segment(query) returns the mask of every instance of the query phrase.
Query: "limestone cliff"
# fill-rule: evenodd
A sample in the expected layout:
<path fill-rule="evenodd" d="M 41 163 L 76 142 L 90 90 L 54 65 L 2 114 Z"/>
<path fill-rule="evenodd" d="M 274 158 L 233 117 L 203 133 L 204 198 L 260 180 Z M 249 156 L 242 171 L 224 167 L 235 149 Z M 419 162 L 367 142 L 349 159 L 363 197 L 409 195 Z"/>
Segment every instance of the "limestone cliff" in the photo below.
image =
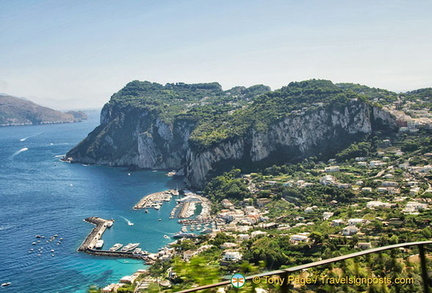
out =
<path fill-rule="evenodd" d="M 128 86 L 122 91 L 129 95 L 114 95 L 110 102 L 105 105 L 101 113 L 101 124 L 85 139 L 67 154 L 73 161 L 114 166 L 133 166 L 152 169 L 174 169 L 183 171 L 187 182 L 191 187 L 202 188 L 209 178 L 232 166 L 243 167 L 263 166 L 299 160 L 305 157 L 332 154 L 367 134 L 380 130 L 390 131 L 396 128 L 395 118 L 387 112 L 352 93 L 346 93 L 329 82 L 310 81 L 302 83 L 296 83 L 273 93 L 263 86 L 224 91 L 216 84 L 187 85 L 183 84 L 170 84 L 163 86 L 146 82 L 132 85 L 133 92 Z"/>
<path fill-rule="evenodd" d="M 188 183 L 192 186 L 204 187 L 208 176 L 219 169 L 225 162 L 229 168 L 234 165 L 241 168 L 255 163 L 265 166 L 281 163 L 297 161 L 301 159 L 322 154 L 333 154 L 355 141 L 376 130 L 393 130 L 397 127 L 393 116 L 381 109 L 359 101 L 350 101 L 348 105 L 341 109 L 322 108 L 310 113 L 290 116 L 272 125 L 265 131 L 258 131 L 252 128 L 244 137 L 224 142 L 202 151 L 188 151 L 186 171 Z"/>

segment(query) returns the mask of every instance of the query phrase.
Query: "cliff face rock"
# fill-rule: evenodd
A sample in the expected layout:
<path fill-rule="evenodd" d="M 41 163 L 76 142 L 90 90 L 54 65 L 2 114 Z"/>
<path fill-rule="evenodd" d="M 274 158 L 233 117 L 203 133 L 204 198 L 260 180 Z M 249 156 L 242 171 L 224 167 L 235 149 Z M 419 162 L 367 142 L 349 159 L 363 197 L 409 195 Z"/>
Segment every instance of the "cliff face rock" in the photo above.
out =
<path fill-rule="evenodd" d="M 190 134 L 195 124 L 182 121 L 177 121 L 174 125 L 164 122 L 151 111 L 147 110 L 143 110 L 131 109 L 119 111 L 114 109 L 110 105 L 106 105 L 101 112 L 101 125 L 96 128 L 87 138 L 69 152 L 67 156 L 72 157 L 74 161 L 86 163 L 114 166 L 135 166 L 140 168 L 157 169 L 180 169 L 185 162 L 185 155 L 188 148 L 188 141 Z"/>
<path fill-rule="evenodd" d="M 323 108 L 311 113 L 290 116 L 270 126 L 268 130 L 259 132 L 253 129 L 244 137 L 220 144 L 203 151 L 188 151 L 186 172 L 188 183 L 192 186 L 203 187 L 210 174 L 219 166 L 225 164 L 234 164 L 239 167 L 245 166 L 255 163 L 266 165 L 295 161 L 311 156 L 322 154 L 332 154 L 367 134 L 377 130 L 396 130 L 396 121 L 391 114 L 379 108 L 357 101 L 351 101 L 346 107 L 339 109 Z"/>
<path fill-rule="evenodd" d="M 269 93 L 269 99 L 276 99 L 277 103 L 268 102 L 267 96 L 261 97 L 259 103 L 251 104 L 249 94 L 248 102 L 251 106 L 242 103 L 241 94 L 246 88 L 238 88 L 234 91 L 221 92 L 218 88 L 219 100 L 211 104 L 207 93 L 197 92 L 197 87 L 199 91 L 208 90 L 209 86 L 203 83 L 198 86 L 181 84 L 181 90 L 193 88 L 189 95 L 189 100 L 184 100 L 173 91 L 177 85 L 164 86 L 147 83 L 143 85 L 134 83 L 134 94 L 142 86 L 151 86 L 158 95 L 167 94 L 165 104 L 157 99 L 129 97 L 115 98 L 105 105 L 101 113 L 101 124 L 80 143 L 67 154 L 73 161 L 114 166 L 132 166 L 151 169 L 175 169 L 184 174 L 187 182 L 191 187 L 202 188 L 209 178 L 235 166 L 241 168 L 250 168 L 297 161 L 309 156 L 332 155 L 365 135 L 378 130 L 391 131 L 396 129 L 395 118 L 389 113 L 365 101 L 346 95 L 340 98 L 341 90 L 332 85 L 324 84 L 328 98 L 332 95 L 338 97 L 328 103 L 322 91 L 313 91 L 308 97 L 313 100 L 314 107 L 304 107 L 312 102 L 305 101 L 304 94 L 311 86 L 295 85 L 292 95 L 285 99 L 287 95 L 282 91 Z M 289 98 L 296 99 L 293 103 L 280 104 Z M 298 99 L 304 103 L 296 110 L 291 110 L 298 105 Z M 261 119 L 270 117 L 265 123 L 257 124 Z M 177 113 L 169 116 L 171 109 L 176 109 Z M 227 107 L 228 102 L 238 110 Z M 303 91 L 297 95 L 298 87 Z M 229 102 L 231 98 L 236 98 L 235 102 Z M 127 87 L 121 91 L 129 92 Z"/>

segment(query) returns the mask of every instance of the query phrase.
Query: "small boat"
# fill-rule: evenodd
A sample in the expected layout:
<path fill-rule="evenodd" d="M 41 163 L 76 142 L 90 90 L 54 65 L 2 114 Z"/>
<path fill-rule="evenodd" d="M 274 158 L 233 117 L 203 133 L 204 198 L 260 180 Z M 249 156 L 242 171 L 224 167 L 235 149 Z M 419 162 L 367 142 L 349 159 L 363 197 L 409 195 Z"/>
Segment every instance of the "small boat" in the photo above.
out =
<path fill-rule="evenodd" d="M 101 249 L 102 248 L 104 244 L 104 240 L 98 240 L 95 245 L 96 250 L 97 249 Z"/>
<path fill-rule="evenodd" d="M 7 286 L 11 285 L 11 282 L 4 282 L 6 283 L 2 283 L 1 286 L 3 287 L 7 287 Z"/>
<path fill-rule="evenodd" d="M 133 226 L 135 224 L 131 222 L 128 223 L 129 226 Z"/>
<path fill-rule="evenodd" d="M 162 221 L 162 219 L 157 220 L 160 221 Z"/>
<path fill-rule="evenodd" d="M 32 245 L 36 245 L 38 243 L 34 242 L 33 241 Z"/>
<path fill-rule="evenodd" d="M 162 236 L 167 239 L 169 239 L 171 238 L 167 235 Z"/>
<path fill-rule="evenodd" d="M 118 243 L 115 244 L 108 250 L 112 251 L 116 251 L 120 249 L 123 245 L 124 244 Z"/>
<path fill-rule="evenodd" d="M 144 210 L 146 214 L 147 213 L 150 212 L 146 209 Z"/>
<path fill-rule="evenodd" d="M 127 252 L 132 250 L 138 247 L 140 243 L 130 243 L 128 244 L 121 249 L 122 252 Z"/>

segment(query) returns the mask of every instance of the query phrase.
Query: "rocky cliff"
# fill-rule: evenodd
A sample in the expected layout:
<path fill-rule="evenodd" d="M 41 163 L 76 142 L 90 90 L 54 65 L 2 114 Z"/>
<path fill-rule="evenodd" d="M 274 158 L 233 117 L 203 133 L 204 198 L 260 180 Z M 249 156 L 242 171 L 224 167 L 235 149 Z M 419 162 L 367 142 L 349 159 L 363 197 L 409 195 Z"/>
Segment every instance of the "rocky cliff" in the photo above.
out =
<path fill-rule="evenodd" d="M 132 95 L 114 95 L 109 103 L 105 105 L 101 113 L 101 124 L 84 140 L 67 154 L 73 161 L 114 166 L 133 166 L 152 169 L 175 169 L 184 173 L 187 182 L 191 187 L 202 188 L 209 178 L 233 166 L 244 168 L 296 161 L 309 156 L 332 154 L 367 134 L 380 130 L 390 131 L 396 128 L 395 118 L 388 113 L 352 93 L 346 93 L 329 82 L 309 81 L 302 83 L 295 83 L 278 91 L 270 92 L 268 88 L 261 87 L 255 94 L 247 97 L 241 93 L 251 93 L 247 88 L 236 88 L 236 95 L 231 91 L 224 92 L 213 84 L 202 84 L 198 86 L 181 84 L 179 90 L 178 85 L 133 84 L 134 88 L 141 88 Z M 130 93 L 127 87 L 121 91 Z"/>

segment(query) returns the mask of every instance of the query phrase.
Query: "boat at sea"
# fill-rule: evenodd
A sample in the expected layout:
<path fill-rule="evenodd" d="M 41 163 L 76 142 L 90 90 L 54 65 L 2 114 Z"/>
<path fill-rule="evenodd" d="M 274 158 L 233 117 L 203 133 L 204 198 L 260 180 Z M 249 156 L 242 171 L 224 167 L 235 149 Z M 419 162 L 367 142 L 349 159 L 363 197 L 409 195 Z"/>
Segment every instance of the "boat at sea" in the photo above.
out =
<path fill-rule="evenodd" d="M 121 249 L 122 252 L 127 252 L 132 250 L 136 248 L 141 244 L 139 243 L 130 243 L 128 244 Z"/>
<path fill-rule="evenodd" d="M 167 235 L 162 236 L 167 239 L 169 239 L 171 238 Z"/>
<path fill-rule="evenodd" d="M 7 287 L 7 286 L 11 285 L 11 282 L 4 282 L 6 283 L 2 283 L 1 286 L 3 287 Z"/>
<path fill-rule="evenodd" d="M 98 240 L 95 245 L 96 250 L 97 249 L 101 249 L 102 248 L 104 244 L 104 240 Z"/>
<path fill-rule="evenodd" d="M 108 250 L 112 251 L 116 251 L 120 249 L 123 245 L 124 244 L 118 243 L 115 244 Z"/>

